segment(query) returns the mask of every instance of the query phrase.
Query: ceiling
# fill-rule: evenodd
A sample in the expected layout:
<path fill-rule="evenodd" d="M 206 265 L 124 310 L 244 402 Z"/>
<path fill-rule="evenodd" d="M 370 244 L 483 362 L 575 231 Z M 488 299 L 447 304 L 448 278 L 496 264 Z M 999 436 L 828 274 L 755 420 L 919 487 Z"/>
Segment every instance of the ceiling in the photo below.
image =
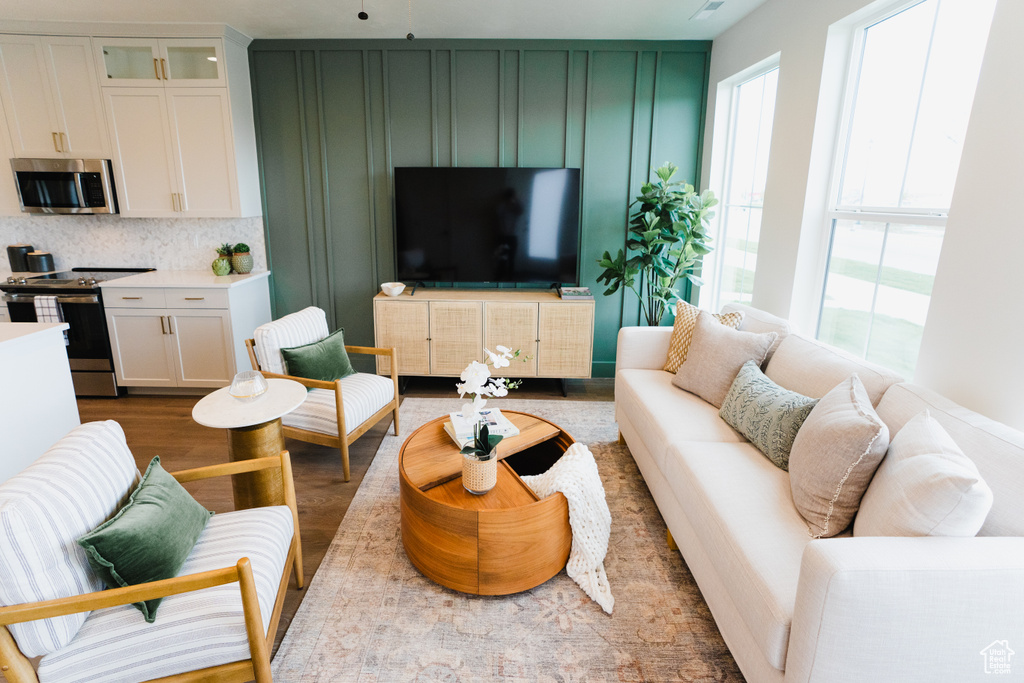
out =
<path fill-rule="evenodd" d="M 705 20 L 689 19 L 707 2 L 703 0 L 412 0 L 412 31 L 417 38 L 639 39 L 650 40 L 713 39 L 766 0 L 727 0 Z M 66 0 L 3 0 L 3 19 L 19 21 L 77 21 L 155 23 L 210 22 L 225 23 L 254 38 L 404 38 L 409 31 L 409 0 L 163 0 L 104 0 L 100 2 L 70 2 Z M 370 16 L 365 22 L 356 18 L 361 6 Z"/>

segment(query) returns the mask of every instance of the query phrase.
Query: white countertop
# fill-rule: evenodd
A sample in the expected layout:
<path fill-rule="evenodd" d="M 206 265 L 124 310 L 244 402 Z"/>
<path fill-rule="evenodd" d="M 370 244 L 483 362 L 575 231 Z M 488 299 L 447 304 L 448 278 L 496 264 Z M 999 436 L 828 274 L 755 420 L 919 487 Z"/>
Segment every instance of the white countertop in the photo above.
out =
<path fill-rule="evenodd" d="M 235 274 L 223 276 L 215 276 L 210 269 L 203 271 L 184 271 L 158 270 L 120 278 L 100 283 L 100 287 L 104 289 L 125 288 L 190 288 L 194 287 L 217 288 L 230 288 L 269 277 L 270 271 L 263 271 L 246 274 Z"/>
<path fill-rule="evenodd" d="M 29 336 L 46 332 L 52 330 L 60 330 L 69 329 L 69 323 L 0 323 L 0 344 L 24 338 Z"/>

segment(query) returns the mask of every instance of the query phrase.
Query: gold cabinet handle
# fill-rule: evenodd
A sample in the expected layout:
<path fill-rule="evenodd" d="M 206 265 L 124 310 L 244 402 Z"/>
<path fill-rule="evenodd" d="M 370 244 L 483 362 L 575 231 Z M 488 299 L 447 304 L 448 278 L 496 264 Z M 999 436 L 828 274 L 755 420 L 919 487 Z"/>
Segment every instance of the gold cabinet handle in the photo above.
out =
<path fill-rule="evenodd" d="M 163 58 L 160 59 L 161 66 L 161 70 L 163 74 L 163 79 L 166 80 L 168 79 L 167 72 L 166 64 L 166 60 Z"/>
<path fill-rule="evenodd" d="M 143 297 L 135 296 L 122 296 L 121 298 L 124 300 L 141 300 L 142 298 Z"/>
<path fill-rule="evenodd" d="M 185 297 L 184 299 L 187 301 L 201 301 L 205 300 L 205 297 Z"/>
<path fill-rule="evenodd" d="M 179 211 L 177 203 L 177 193 L 171 193 L 172 201 L 172 211 L 176 212 Z"/>
<path fill-rule="evenodd" d="M 165 326 L 165 318 L 164 316 L 160 316 L 160 318 L 162 334 L 165 335 L 167 334 Z"/>
<path fill-rule="evenodd" d="M 69 152 L 71 151 L 67 142 L 67 137 L 64 132 L 60 132 L 59 136 L 61 143 L 61 150 L 64 152 Z"/>
<path fill-rule="evenodd" d="M 155 79 L 159 80 L 161 78 L 160 74 L 159 69 L 158 59 L 153 57 Z"/>
<path fill-rule="evenodd" d="M 52 138 L 54 146 L 56 152 L 61 153 L 62 151 L 59 145 L 59 138 L 57 132 L 52 132 Z"/>
<path fill-rule="evenodd" d="M 180 213 L 185 211 L 184 205 L 183 194 L 181 193 L 177 193 L 178 199 L 178 205 Z"/>
<path fill-rule="evenodd" d="M 169 334 L 174 335 L 175 331 L 173 325 L 174 320 L 174 316 L 167 316 Z"/>

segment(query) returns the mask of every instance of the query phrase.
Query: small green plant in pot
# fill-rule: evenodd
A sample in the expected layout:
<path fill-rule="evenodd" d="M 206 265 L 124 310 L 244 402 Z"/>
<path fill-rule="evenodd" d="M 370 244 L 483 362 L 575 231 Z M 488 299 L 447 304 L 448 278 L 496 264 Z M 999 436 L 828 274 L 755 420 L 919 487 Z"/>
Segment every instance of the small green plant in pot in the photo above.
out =
<path fill-rule="evenodd" d="M 680 280 L 687 280 L 698 286 L 704 283 L 695 273 L 703 256 L 711 252 L 709 230 L 710 220 L 715 214 L 709 210 L 719 202 L 710 189 L 698 194 L 691 184 L 670 181 L 679 169 L 675 164 L 667 163 L 655 171 L 658 181 L 643 184 L 640 195 L 629 205 L 638 207 L 631 215 L 627 234 L 626 247 L 630 257 L 620 249 L 614 259 L 607 250 L 597 262 L 605 270 L 596 280 L 608 285 L 605 296 L 613 294 L 622 287 L 630 288 L 640 300 L 641 311 L 648 326 L 657 326 L 679 297 L 676 287 Z"/>
<path fill-rule="evenodd" d="M 246 274 L 252 271 L 254 262 L 248 245 L 244 243 L 237 243 L 232 249 L 231 264 L 235 272 L 242 274 Z"/>
<path fill-rule="evenodd" d="M 224 243 L 215 249 L 218 255 L 211 265 L 214 275 L 221 276 L 230 274 L 231 270 L 231 264 L 232 248 L 229 243 Z"/>

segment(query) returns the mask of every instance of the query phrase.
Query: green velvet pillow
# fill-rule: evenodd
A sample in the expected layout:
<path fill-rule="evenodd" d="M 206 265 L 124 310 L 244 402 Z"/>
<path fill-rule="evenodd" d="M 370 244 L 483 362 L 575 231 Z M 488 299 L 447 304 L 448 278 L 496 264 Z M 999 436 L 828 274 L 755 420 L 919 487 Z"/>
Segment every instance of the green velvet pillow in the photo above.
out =
<path fill-rule="evenodd" d="M 346 351 L 343 336 L 343 329 L 339 329 L 320 341 L 301 346 L 281 349 L 288 374 L 293 376 L 324 381 L 334 381 L 356 373 Z"/>
<path fill-rule="evenodd" d="M 212 514 L 201 505 L 169 474 L 163 469 L 158 456 L 153 458 L 141 481 L 126 503 L 114 517 L 77 540 L 85 550 L 91 567 L 102 579 L 108 588 L 117 588 L 176 577 Z M 134 604 L 143 614 L 147 622 L 152 623 L 162 597 Z"/>
<path fill-rule="evenodd" d="M 793 443 L 799 429 L 819 400 L 780 387 L 765 375 L 754 361 L 747 361 L 742 367 L 733 382 L 723 402 L 720 412 L 721 418 L 738 431 L 771 460 L 779 468 L 788 471 L 789 458 Z"/>

